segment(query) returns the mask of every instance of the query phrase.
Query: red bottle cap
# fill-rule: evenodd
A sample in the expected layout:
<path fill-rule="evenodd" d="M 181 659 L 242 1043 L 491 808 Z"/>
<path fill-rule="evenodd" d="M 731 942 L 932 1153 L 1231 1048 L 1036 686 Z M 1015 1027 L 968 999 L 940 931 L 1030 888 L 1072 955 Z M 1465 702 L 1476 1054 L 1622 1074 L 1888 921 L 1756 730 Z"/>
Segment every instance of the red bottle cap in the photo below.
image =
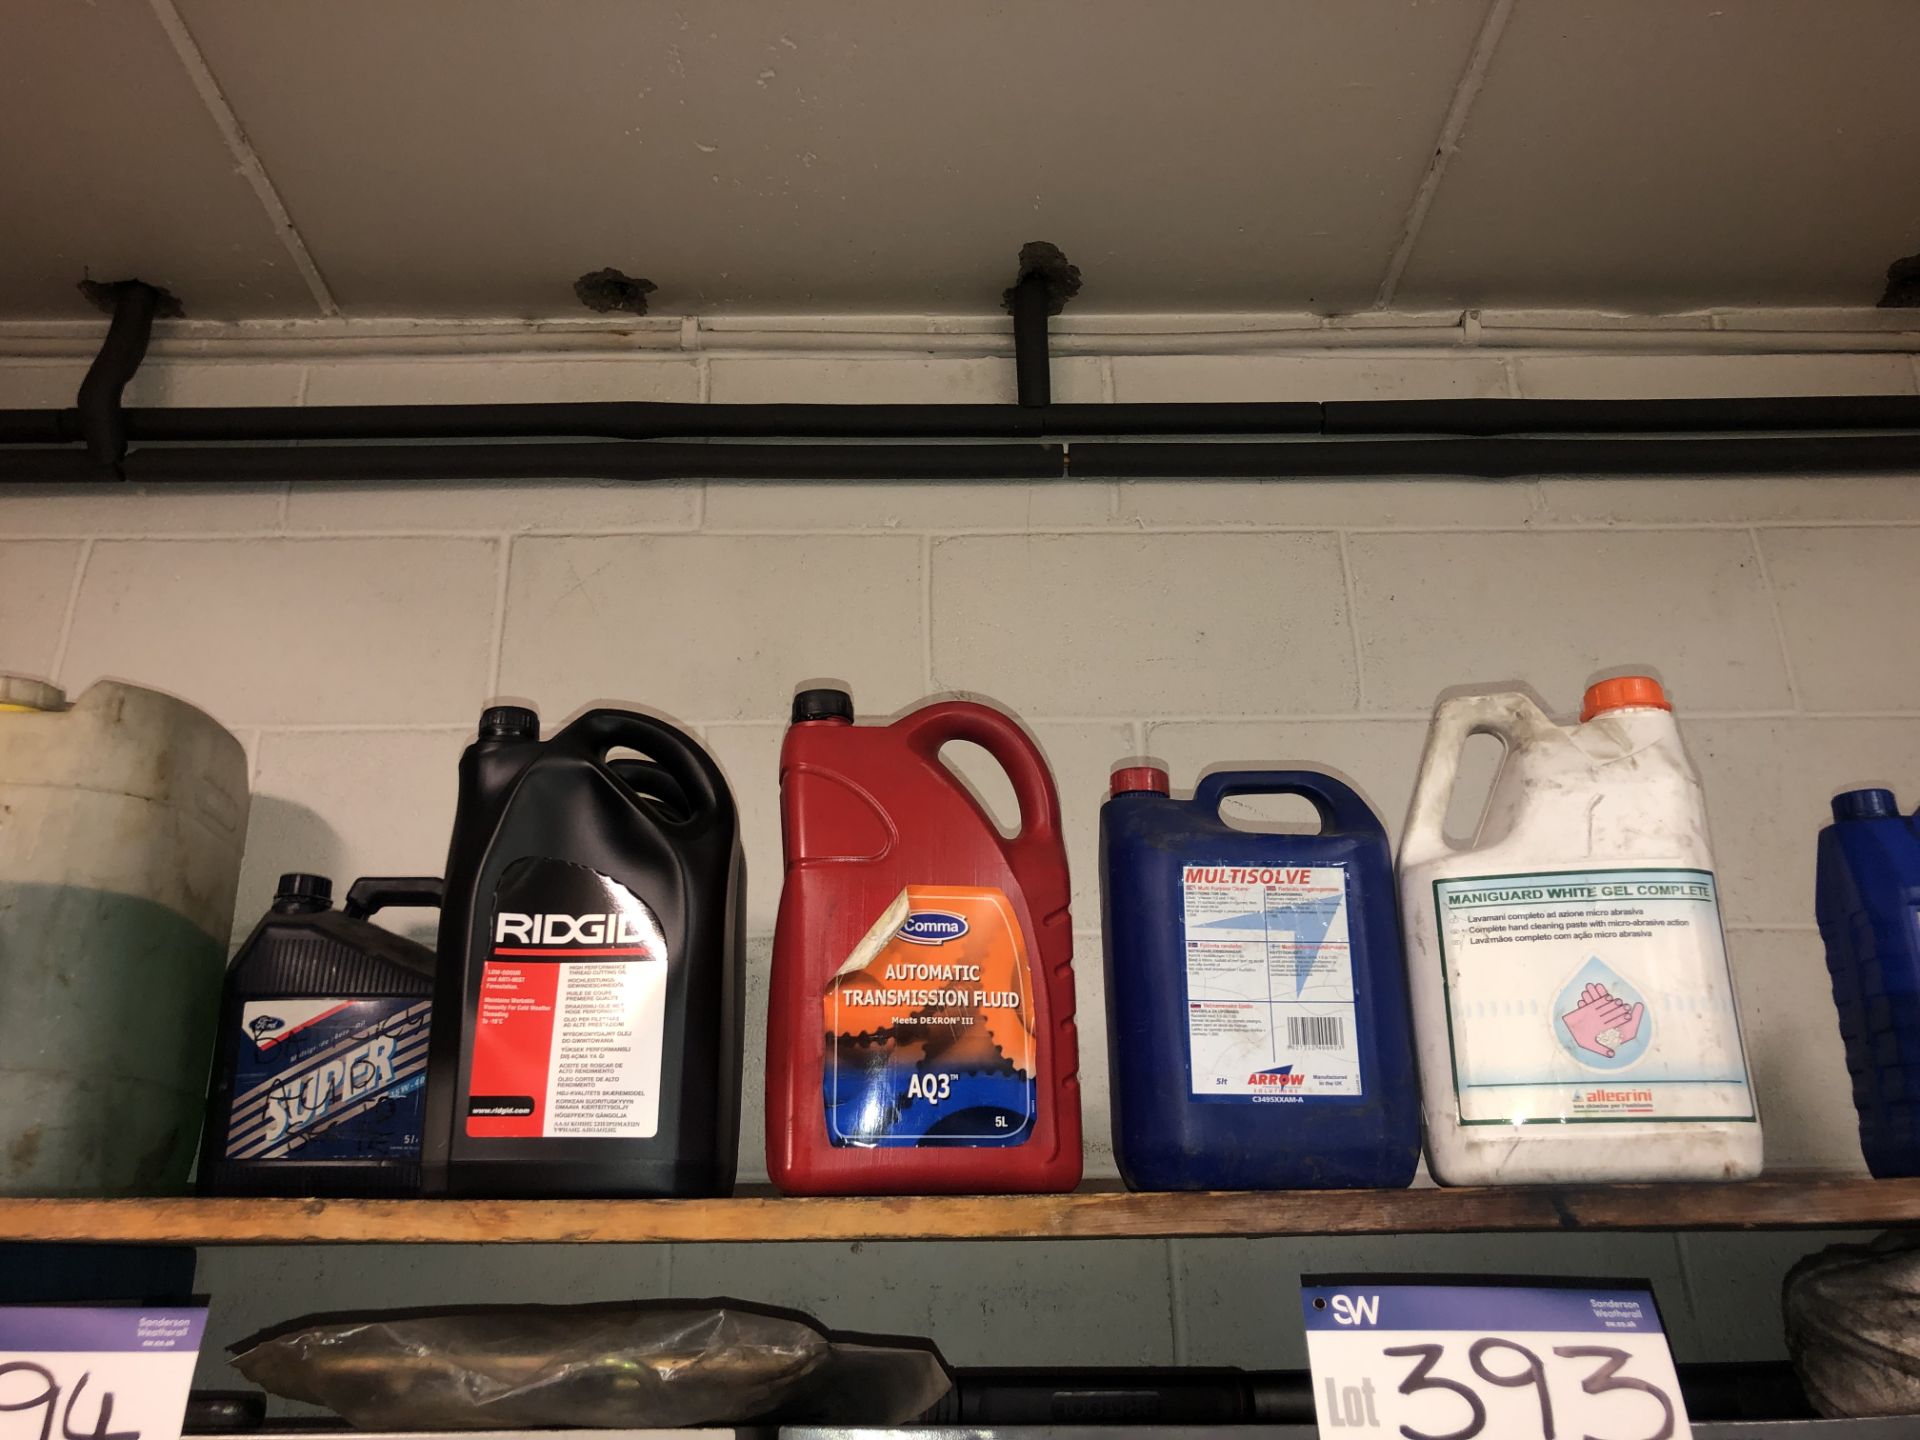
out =
<path fill-rule="evenodd" d="M 1671 711 L 1672 707 L 1658 681 L 1650 676 L 1632 675 L 1611 678 L 1597 682 L 1586 690 L 1580 717 L 1582 724 L 1603 713 L 1624 708 L 1654 708 Z"/>
<path fill-rule="evenodd" d="M 1111 777 L 1111 794 L 1116 796 L 1125 793 L 1150 792 L 1162 795 L 1169 795 L 1169 778 L 1165 769 L 1155 766 L 1129 766 L 1114 771 Z"/>

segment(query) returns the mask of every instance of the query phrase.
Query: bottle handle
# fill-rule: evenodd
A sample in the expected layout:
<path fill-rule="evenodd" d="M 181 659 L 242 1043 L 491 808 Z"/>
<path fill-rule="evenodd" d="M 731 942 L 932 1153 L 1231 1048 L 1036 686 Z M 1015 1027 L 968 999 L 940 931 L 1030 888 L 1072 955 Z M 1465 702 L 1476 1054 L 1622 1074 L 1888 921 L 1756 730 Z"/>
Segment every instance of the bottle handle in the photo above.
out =
<path fill-rule="evenodd" d="M 975 743 L 988 752 L 1007 774 L 1015 794 L 1020 816 L 1020 830 L 1005 846 L 1014 852 L 1031 847 L 1058 847 L 1061 822 L 1056 788 L 1042 753 L 1017 722 L 1000 711 L 973 702 L 951 701 L 928 706 L 896 722 L 909 748 L 931 763 L 942 764 L 937 755 L 942 746 L 954 740 Z"/>
<path fill-rule="evenodd" d="M 618 783 L 632 788 L 607 757 L 617 747 L 641 751 L 679 790 L 687 805 L 686 818 L 664 820 L 669 824 L 703 823 L 726 808 L 712 762 L 689 735 L 667 722 L 635 712 L 597 708 L 583 714 L 553 738 L 561 742 L 583 742 L 595 760 L 607 767 Z"/>
<path fill-rule="evenodd" d="M 1194 792 L 1193 803 L 1205 809 L 1209 815 L 1217 815 L 1223 801 L 1243 795 L 1299 795 L 1313 804 L 1325 833 L 1384 834 L 1382 823 L 1366 802 L 1351 787 L 1323 772 L 1304 770 L 1285 771 L 1224 771 L 1203 776 Z"/>
<path fill-rule="evenodd" d="M 438 877 L 415 877 L 403 878 L 361 877 L 353 883 L 346 896 L 343 913 L 349 918 L 364 920 L 385 907 L 404 907 L 441 908 L 444 898 L 444 880 Z"/>
<path fill-rule="evenodd" d="M 681 785 L 668 768 L 651 760 L 628 756 L 613 759 L 607 762 L 609 769 L 639 794 L 659 801 L 677 818 L 684 819 L 691 815 L 691 806 Z"/>
<path fill-rule="evenodd" d="M 1560 730 L 1529 696 L 1517 692 L 1456 696 L 1437 705 L 1417 778 L 1401 848 L 1401 864 L 1417 863 L 1457 848 L 1445 836 L 1445 818 L 1455 789 L 1465 742 L 1475 734 L 1493 734 L 1507 744 L 1509 754 Z"/>

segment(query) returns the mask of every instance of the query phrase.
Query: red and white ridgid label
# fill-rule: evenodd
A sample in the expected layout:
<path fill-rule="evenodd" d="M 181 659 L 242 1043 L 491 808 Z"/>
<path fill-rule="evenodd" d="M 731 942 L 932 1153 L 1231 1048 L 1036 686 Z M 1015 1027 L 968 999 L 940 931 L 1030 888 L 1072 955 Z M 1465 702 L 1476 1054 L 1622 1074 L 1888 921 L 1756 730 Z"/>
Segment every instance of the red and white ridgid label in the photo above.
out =
<path fill-rule="evenodd" d="M 519 947 L 500 946 L 484 963 L 473 1042 L 465 1133 L 473 1138 L 566 1137 L 648 1138 L 657 1134 L 667 975 L 666 959 L 614 956 L 560 960 Z"/>

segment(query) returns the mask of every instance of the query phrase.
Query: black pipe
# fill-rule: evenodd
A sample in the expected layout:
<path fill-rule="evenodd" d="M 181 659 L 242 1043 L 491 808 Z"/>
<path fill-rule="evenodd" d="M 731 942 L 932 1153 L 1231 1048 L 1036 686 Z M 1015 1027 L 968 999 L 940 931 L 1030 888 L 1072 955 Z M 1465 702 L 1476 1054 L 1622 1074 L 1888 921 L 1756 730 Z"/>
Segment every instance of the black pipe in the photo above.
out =
<path fill-rule="evenodd" d="M 1842 430 L 1920 429 L 1920 396 L 1862 396 L 1630 400 L 1529 400 L 1487 399 L 1323 402 L 1322 433 L 1330 435 L 1408 434 L 1479 436 L 1527 434 L 1761 432 Z"/>
<path fill-rule="evenodd" d="M 565 403 L 371 406 L 148 408 L 124 412 L 131 440 L 174 443 L 471 439 L 967 439 L 1036 439 L 1077 435 L 1238 434 L 1318 434 L 1322 406 L 1309 402 L 1126 405 L 1074 404 L 1030 408 L 982 404 L 736 405 L 638 401 Z M 67 443 L 83 438 L 73 410 L 0 410 L 0 445 Z"/>
<path fill-rule="evenodd" d="M 120 400 L 126 384 L 135 374 L 148 349 L 154 319 L 162 298 L 157 288 L 135 279 L 114 285 L 114 308 L 109 330 L 78 391 L 75 413 L 78 427 L 95 464 L 108 470 L 118 466 L 127 453 L 128 435 Z"/>
<path fill-rule="evenodd" d="M 1022 276 L 1006 297 L 1013 319 L 1018 405 L 1029 409 L 1049 406 L 1051 399 L 1048 324 L 1052 305 L 1051 288 L 1046 277 L 1035 271 Z"/>
<path fill-rule="evenodd" d="M 1169 403 L 1014 405 L 715 405 L 661 402 L 296 407 L 134 408 L 121 412 L 128 439 L 136 442 L 192 443 L 470 439 L 733 439 L 854 440 L 1060 439 L 1077 436 L 1364 435 L 1416 434 L 1437 436 L 1683 434 L 1920 430 L 1920 396 L 1845 396 L 1684 400 L 1535 401 L 1527 400 Z M 0 410 L 0 447 L 70 443 L 87 438 L 78 410 Z"/>
<path fill-rule="evenodd" d="M 992 480 L 1253 478 L 1278 480 L 1357 476 L 1439 476 L 1498 479 L 1559 475 L 1719 475 L 1912 473 L 1920 468 L 1920 433 L 1886 435 L 1703 437 L 1692 436 L 1415 438 L 1399 440 L 1310 439 L 1256 443 L 1225 441 L 1145 443 L 1079 442 L 1067 447 L 1039 444 L 694 444 L 630 441 L 573 443 L 143 447 L 132 449 L 122 467 L 126 479 L 138 483 L 258 483 L 294 481 L 455 483 L 477 480 Z M 68 483 L 100 480 L 101 473 L 79 449 L 24 449 L 0 458 L 0 483 Z"/>
<path fill-rule="evenodd" d="M 65 444 L 82 439 L 77 408 L 32 410 L 18 409 L 0 411 L 0 446 L 35 446 Z"/>
<path fill-rule="evenodd" d="M 1070 448 L 1069 471 L 1077 479 L 1178 478 L 1245 478 L 1284 479 L 1359 476 L 1447 476 L 1494 479 L 1573 475 L 1674 476 L 1847 473 L 1858 474 L 1911 473 L 1920 468 L 1920 433 L 1829 436 L 1608 436 L 1425 438 L 1398 440 L 1330 440 L 1259 443 L 1076 443 Z"/>
<path fill-rule="evenodd" d="M 1123 1368 L 1045 1369 L 956 1369 L 953 1387 L 934 1410 L 914 1423 L 996 1430 L 1012 1426 L 1128 1424 L 1161 1426 L 1226 1425 L 1313 1425 L 1315 1410 L 1311 1375 L 1300 1371 L 1249 1370 L 1227 1367 L 1134 1367 Z M 1785 1361 L 1684 1364 L 1676 1366 L 1687 1414 L 1694 1421 L 1800 1420 L 1815 1414 L 1793 1370 Z"/>
<path fill-rule="evenodd" d="M 617 441 L 578 443 L 154 447 L 133 449 L 122 465 L 125 480 L 139 484 L 313 482 L 456 482 L 484 480 L 601 480 L 634 482 L 703 479 L 734 480 L 1049 480 L 1063 477 L 1065 449 L 1054 445 L 871 445 L 695 444 Z M 0 459 L 0 483 L 40 484 L 98 482 L 104 477 L 84 452 L 70 449 L 21 450 Z"/>

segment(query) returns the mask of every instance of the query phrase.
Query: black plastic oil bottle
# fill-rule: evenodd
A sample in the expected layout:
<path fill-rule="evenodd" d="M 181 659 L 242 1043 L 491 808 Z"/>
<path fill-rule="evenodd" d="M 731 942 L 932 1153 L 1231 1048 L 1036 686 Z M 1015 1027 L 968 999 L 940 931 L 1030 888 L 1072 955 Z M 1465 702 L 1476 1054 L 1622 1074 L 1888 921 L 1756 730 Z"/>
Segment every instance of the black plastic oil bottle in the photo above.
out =
<path fill-rule="evenodd" d="M 373 913 L 388 906 L 440 906 L 442 886 L 438 878 L 361 878 L 350 887 L 344 912 L 331 909 L 332 883 L 323 875 L 283 874 L 270 909 L 238 953 L 228 970 L 198 1176 L 199 1189 L 210 1194 L 300 1196 L 386 1196 L 418 1193 L 435 958 L 431 949 L 368 922 Z"/>
<path fill-rule="evenodd" d="M 733 1184 L 738 1134 L 742 1022 L 743 867 L 734 802 L 718 767 L 691 737 L 659 719 L 616 710 L 591 710 L 542 743 L 534 711 L 497 706 L 482 714 L 478 738 L 463 755 L 439 947 L 425 1158 L 428 1193 L 546 1197 L 728 1194 Z"/>

